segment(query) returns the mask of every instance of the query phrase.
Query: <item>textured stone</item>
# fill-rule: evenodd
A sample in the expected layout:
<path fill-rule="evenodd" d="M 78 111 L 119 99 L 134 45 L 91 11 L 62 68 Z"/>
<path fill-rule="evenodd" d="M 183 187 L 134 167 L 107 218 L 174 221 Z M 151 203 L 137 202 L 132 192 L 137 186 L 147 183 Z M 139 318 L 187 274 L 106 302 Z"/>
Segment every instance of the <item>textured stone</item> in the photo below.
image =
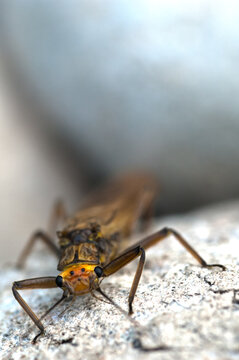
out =
<path fill-rule="evenodd" d="M 1 359 L 36 359 L 41 360 L 54 359 L 120 359 L 145 359 L 145 352 L 132 347 L 138 337 L 146 347 L 167 346 L 167 350 L 147 352 L 147 358 L 152 359 L 216 359 L 237 359 L 239 351 L 239 298 L 237 294 L 239 290 L 239 272 L 238 259 L 239 237 L 239 202 L 222 205 L 181 216 L 172 216 L 157 220 L 151 230 L 155 231 L 163 226 L 171 226 L 180 231 L 208 262 L 225 264 L 228 270 L 201 268 L 191 256 L 172 238 L 148 250 L 146 254 L 146 264 L 134 303 L 134 313 L 131 321 L 111 305 L 93 298 L 89 295 L 78 298 L 62 316 L 58 315 L 67 307 L 66 303 L 55 309 L 44 321 L 47 333 L 34 345 L 30 344 L 37 331 L 31 320 L 21 309 L 12 295 L 10 288 L 12 281 L 31 277 L 57 274 L 55 269 L 56 261 L 42 249 L 38 249 L 30 256 L 25 271 L 18 271 L 8 264 L 1 269 L 2 276 L 0 284 L 0 315 Z M 118 304 L 127 311 L 127 297 L 136 266 L 135 261 L 103 282 L 102 289 Z M 61 290 L 34 290 L 22 292 L 24 297 L 38 314 L 42 314 L 55 301 L 59 298 Z"/>

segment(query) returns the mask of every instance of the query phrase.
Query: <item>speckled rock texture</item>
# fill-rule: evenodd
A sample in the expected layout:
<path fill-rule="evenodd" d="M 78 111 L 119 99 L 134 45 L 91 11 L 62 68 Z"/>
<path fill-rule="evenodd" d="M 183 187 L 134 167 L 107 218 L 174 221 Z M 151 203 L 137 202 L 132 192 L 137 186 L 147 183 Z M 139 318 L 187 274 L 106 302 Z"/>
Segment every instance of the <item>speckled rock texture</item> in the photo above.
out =
<path fill-rule="evenodd" d="M 216 206 L 185 215 L 162 218 L 154 223 L 150 231 L 154 231 L 164 226 L 171 226 L 181 232 L 185 237 L 209 263 L 220 263 L 226 266 L 226 271 L 222 271 L 218 268 L 209 269 L 203 268 L 171 237 L 146 252 L 146 263 L 134 303 L 134 313 L 131 321 L 111 305 L 93 298 L 89 295 L 78 298 L 61 316 L 59 315 L 69 304 L 65 303 L 61 305 L 45 318 L 46 334 L 34 345 L 30 343 L 37 331 L 31 320 L 22 310 L 12 295 L 10 287 L 13 281 L 31 277 L 57 274 L 56 269 L 56 260 L 45 252 L 44 247 L 37 246 L 35 251 L 29 259 L 25 271 L 19 271 L 9 264 L 2 266 L 0 288 L 0 331 L 1 359 L 36 359 L 40 360 L 55 359 L 95 359 L 156 359 L 237 359 L 239 355 L 239 270 L 238 260 L 239 240 L 239 201 Z M 124 309 L 127 310 L 127 298 L 137 262 L 133 262 L 123 269 L 102 283 L 102 289 Z M 60 297 L 61 289 L 33 290 L 22 292 L 24 297 L 40 316 Z M 139 339 L 145 350 L 134 347 L 139 344 Z M 165 346 L 164 350 L 155 350 L 160 346 Z"/>

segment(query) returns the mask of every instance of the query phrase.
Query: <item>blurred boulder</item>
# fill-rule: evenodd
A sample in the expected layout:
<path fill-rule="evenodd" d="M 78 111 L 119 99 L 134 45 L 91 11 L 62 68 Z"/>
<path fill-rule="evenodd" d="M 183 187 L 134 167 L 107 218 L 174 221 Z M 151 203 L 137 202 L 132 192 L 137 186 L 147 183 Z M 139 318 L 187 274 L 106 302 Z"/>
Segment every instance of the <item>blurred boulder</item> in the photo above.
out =
<path fill-rule="evenodd" d="M 239 41 L 238 4 L 234 2 L 213 2 L 202 0 L 193 3 L 188 0 L 178 2 L 156 1 L 75 1 L 8 1 L 1 1 L 1 52 L 12 79 L 18 80 L 16 95 L 22 97 L 29 108 L 37 109 L 40 121 L 33 125 L 43 128 L 42 136 L 50 132 L 62 148 L 71 146 L 77 160 L 84 165 L 84 172 L 91 174 L 91 182 L 129 168 L 144 168 L 156 174 L 161 183 L 162 192 L 161 203 L 163 212 L 185 210 L 201 204 L 238 196 L 239 168 L 238 164 L 239 150 L 239 105 L 237 97 L 239 92 L 238 71 Z"/>

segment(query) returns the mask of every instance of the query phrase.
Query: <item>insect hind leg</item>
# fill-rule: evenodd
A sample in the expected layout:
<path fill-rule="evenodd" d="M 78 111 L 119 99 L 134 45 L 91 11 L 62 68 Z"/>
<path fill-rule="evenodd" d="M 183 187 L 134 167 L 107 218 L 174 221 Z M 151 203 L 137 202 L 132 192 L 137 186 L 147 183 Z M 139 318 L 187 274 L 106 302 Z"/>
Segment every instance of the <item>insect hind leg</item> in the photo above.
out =
<path fill-rule="evenodd" d="M 148 205 L 143 211 L 140 218 L 140 222 L 141 222 L 140 226 L 142 231 L 146 231 L 150 226 L 151 225 L 154 212 L 154 203 L 152 200 Z"/>
<path fill-rule="evenodd" d="M 165 239 L 170 235 L 173 235 L 176 240 L 203 266 L 208 268 L 215 267 L 219 267 L 223 270 L 226 269 L 224 265 L 218 264 L 208 264 L 190 244 L 185 240 L 183 236 L 174 229 L 165 227 L 157 232 L 144 238 L 133 246 L 132 246 L 127 249 L 121 254 L 103 267 L 103 277 L 109 276 L 111 275 L 135 259 L 140 256 L 139 262 L 131 288 L 128 301 L 129 301 L 129 314 L 133 313 L 132 306 L 133 300 L 137 289 L 142 272 L 145 259 L 145 250 L 148 248 Z"/>
<path fill-rule="evenodd" d="M 227 269 L 224 265 L 218 264 L 208 264 L 200 255 L 184 238 L 179 232 L 173 229 L 168 227 L 164 227 L 164 228 L 153 234 L 148 236 L 137 243 L 136 245 L 140 246 L 146 249 L 167 238 L 171 235 L 193 256 L 203 267 L 209 267 L 207 268 L 215 267 L 219 267 L 223 270 Z"/>
<path fill-rule="evenodd" d="M 155 205 L 155 183 L 154 186 L 151 186 L 146 193 L 143 199 L 142 204 L 141 212 L 140 216 L 141 228 L 142 231 L 145 231 L 150 227 L 154 213 Z"/>
<path fill-rule="evenodd" d="M 48 232 L 47 232 L 40 230 L 35 232 L 31 237 L 20 255 L 18 260 L 17 263 L 17 267 L 20 268 L 24 267 L 26 261 L 31 252 L 36 241 L 40 240 L 45 243 L 52 252 L 59 258 L 60 254 L 60 251 L 54 241 L 54 236 L 58 222 L 61 220 L 65 220 L 66 216 L 66 211 L 64 205 L 62 201 L 58 201 L 54 204 L 50 217 L 48 227 Z"/>
<path fill-rule="evenodd" d="M 67 216 L 67 214 L 65 206 L 62 200 L 57 200 L 53 206 L 52 211 L 49 218 L 48 228 L 47 226 L 48 231 L 47 231 L 50 236 L 54 237 L 57 227 L 58 223 L 66 220 Z"/>
<path fill-rule="evenodd" d="M 20 256 L 17 262 L 17 268 L 23 268 L 25 264 L 27 259 L 31 252 L 36 241 L 40 240 L 45 243 L 52 252 L 59 258 L 60 252 L 59 248 L 57 246 L 54 242 L 54 241 L 48 234 L 43 231 L 36 231 L 31 237 L 27 244 L 20 255 Z"/>

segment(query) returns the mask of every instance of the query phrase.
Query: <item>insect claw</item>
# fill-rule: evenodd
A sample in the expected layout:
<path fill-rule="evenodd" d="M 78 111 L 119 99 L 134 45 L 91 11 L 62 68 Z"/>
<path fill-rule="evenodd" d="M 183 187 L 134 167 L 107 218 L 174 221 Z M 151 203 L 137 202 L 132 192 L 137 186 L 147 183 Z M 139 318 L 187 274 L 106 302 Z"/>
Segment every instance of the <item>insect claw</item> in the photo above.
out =
<path fill-rule="evenodd" d="M 42 331 L 40 331 L 33 339 L 31 343 L 34 344 L 36 344 L 37 340 L 40 336 L 44 334 L 44 330 Z"/>
<path fill-rule="evenodd" d="M 209 268 L 214 267 L 218 267 L 222 269 L 222 271 L 228 270 L 227 269 L 224 265 L 218 264 L 207 264 L 205 267 Z"/>
<path fill-rule="evenodd" d="M 166 351 L 171 350 L 171 348 L 165 345 L 162 345 L 150 348 L 151 347 L 144 347 L 140 339 L 141 338 L 135 338 L 133 341 L 132 345 L 133 347 L 134 348 L 144 352 L 162 351 Z"/>
<path fill-rule="evenodd" d="M 140 339 L 139 338 L 135 338 L 132 343 L 133 348 L 137 349 L 141 349 L 142 348 L 142 344 Z"/>
<path fill-rule="evenodd" d="M 133 311 L 132 304 L 129 304 L 129 310 L 128 314 L 130 317 L 133 313 Z"/>

